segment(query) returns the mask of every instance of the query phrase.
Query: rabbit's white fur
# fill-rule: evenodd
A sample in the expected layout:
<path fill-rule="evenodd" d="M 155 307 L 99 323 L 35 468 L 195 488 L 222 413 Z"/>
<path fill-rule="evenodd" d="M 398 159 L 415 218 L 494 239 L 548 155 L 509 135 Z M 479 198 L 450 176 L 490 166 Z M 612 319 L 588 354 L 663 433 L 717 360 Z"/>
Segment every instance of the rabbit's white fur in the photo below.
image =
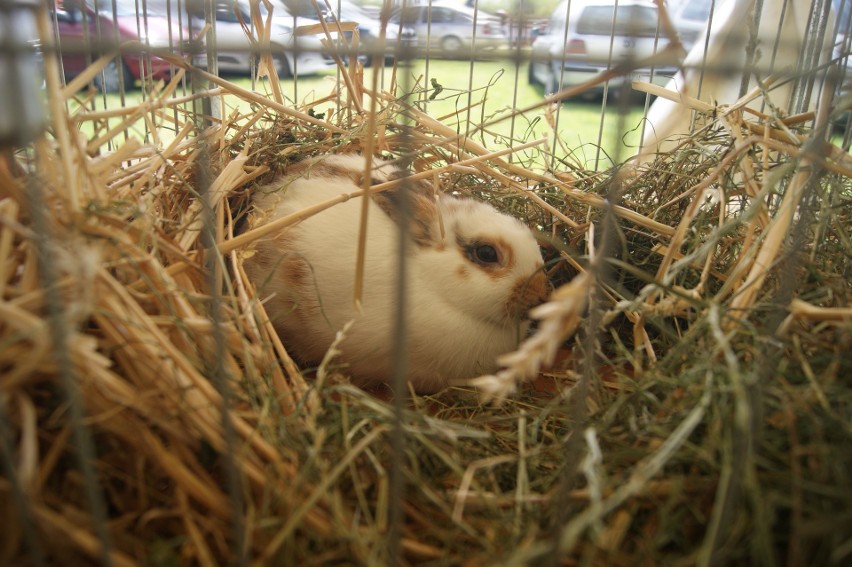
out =
<path fill-rule="evenodd" d="M 429 183 L 421 182 L 406 183 L 412 209 L 411 238 L 407 254 L 407 306 L 408 379 L 418 393 L 434 392 L 455 381 L 496 370 L 496 357 L 514 349 L 527 329 L 522 317 L 527 309 L 542 300 L 548 288 L 540 251 L 528 227 L 484 203 L 442 195 L 437 200 Z M 354 277 L 360 221 L 361 197 L 341 203 L 257 243 L 255 251 L 245 261 L 246 270 L 275 327 L 290 352 L 303 362 L 318 364 L 340 329 L 350 320 L 355 320 L 340 346 L 345 370 L 358 385 L 391 381 L 394 318 L 397 311 L 398 200 L 401 188 L 374 195 L 369 206 L 362 312 L 358 312 L 353 302 Z M 284 178 L 254 195 L 251 223 L 252 227 L 361 188 L 366 158 L 358 155 L 336 155 L 295 164 Z M 402 176 L 400 169 L 376 159 L 370 174 L 372 185 Z M 489 244 L 499 251 L 500 263 L 473 261 L 477 244 Z"/>

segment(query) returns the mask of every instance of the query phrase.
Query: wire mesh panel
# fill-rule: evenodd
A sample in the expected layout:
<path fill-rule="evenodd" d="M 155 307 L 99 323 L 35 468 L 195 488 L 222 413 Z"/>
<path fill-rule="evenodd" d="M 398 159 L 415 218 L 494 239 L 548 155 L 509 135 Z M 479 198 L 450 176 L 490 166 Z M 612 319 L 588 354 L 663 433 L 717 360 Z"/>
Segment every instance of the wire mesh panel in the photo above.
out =
<path fill-rule="evenodd" d="M 364 2 L 337 0 L 0 0 L 0 471 L 0 564 L 218 565 L 365 564 L 843 564 L 849 555 L 850 299 L 849 0 L 507 0 Z"/>

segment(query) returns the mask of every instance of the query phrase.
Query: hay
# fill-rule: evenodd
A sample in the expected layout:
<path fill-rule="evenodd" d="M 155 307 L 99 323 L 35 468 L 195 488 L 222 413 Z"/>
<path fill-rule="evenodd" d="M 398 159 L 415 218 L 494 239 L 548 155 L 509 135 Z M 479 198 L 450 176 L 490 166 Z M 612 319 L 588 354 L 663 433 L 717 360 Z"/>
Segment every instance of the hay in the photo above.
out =
<path fill-rule="evenodd" d="M 142 106 L 100 113 L 66 102 L 70 94 L 50 85 L 54 126 L 51 135 L 5 159 L 0 177 L 0 342 L 3 461 L 1 564 L 7 564 L 385 564 L 398 549 L 402 563 L 491 565 L 566 564 L 840 564 L 852 553 L 850 417 L 852 358 L 850 157 L 814 130 L 732 110 L 646 167 L 595 172 L 550 170 L 542 165 L 559 163 L 539 140 L 517 141 L 514 148 L 495 152 L 458 133 L 455 116 L 436 121 L 396 92 L 375 92 L 355 73 L 343 90 L 301 108 L 245 91 L 221 79 L 199 96 L 232 96 L 252 103 L 248 110 L 227 110 L 221 119 L 192 112 L 195 96 L 173 97 L 178 78 Z M 541 236 L 557 293 L 538 311 L 539 333 L 506 363 L 506 372 L 478 381 L 483 391 L 456 387 L 436 396 L 411 399 L 402 414 L 403 456 L 392 470 L 395 411 L 382 397 L 351 387 L 330 361 L 320 388 L 286 355 L 241 267 L 242 257 L 268 229 L 238 230 L 250 191 L 308 155 L 366 150 L 412 163 L 414 174 L 435 179 L 442 189 L 486 199 L 530 224 Z M 122 134 L 140 123 L 170 126 L 172 138 L 149 144 Z M 77 124 L 99 123 L 91 140 L 73 139 Z M 391 478 L 398 472 L 404 482 L 403 499 L 394 502 Z M 483 392 L 503 402 L 485 405 Z"/>

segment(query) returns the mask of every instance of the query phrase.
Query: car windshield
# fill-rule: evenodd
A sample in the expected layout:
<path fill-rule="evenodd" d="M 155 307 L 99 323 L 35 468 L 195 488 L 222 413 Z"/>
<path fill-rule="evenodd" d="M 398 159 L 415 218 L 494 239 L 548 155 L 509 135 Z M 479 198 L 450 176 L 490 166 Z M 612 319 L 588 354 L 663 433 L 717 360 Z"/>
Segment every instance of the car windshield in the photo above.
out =
<path fill-rule="evenodd" d="M 590 6 L 584 9 L 577 23 L 577 33 L 584 35 L 608 35 L 642 37 L 654 37 L 657 33 L 658 22 L 656 9 L 652 7 L 629 5 L 618 7 L 616 12 L 614 6 Z M 614 19 L 613 15 L 614 10 L 616 15 Z"/>

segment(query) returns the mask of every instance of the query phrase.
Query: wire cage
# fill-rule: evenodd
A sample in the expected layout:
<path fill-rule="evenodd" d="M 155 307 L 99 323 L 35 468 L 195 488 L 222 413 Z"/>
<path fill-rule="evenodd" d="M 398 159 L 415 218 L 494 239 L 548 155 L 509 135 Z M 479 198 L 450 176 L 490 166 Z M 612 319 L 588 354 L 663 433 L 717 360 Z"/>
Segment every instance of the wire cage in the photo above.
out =
<path fill-rule="evenodd" d="M 17 565 L 400 565 L 845 564 L 851 554 L 852 413 L 852 254 L 849 59 L 852 0 L 190 0 L 0 0 L 0 511 L 0 564 Z"/>

